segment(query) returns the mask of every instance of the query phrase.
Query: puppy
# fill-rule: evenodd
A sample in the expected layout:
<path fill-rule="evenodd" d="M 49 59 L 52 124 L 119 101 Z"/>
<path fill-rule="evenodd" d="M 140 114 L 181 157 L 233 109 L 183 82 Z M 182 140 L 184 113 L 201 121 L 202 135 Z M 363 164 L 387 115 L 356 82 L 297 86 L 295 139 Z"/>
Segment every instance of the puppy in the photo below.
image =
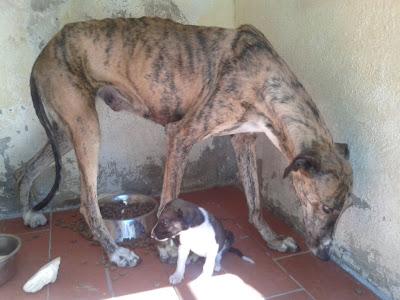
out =
<path fill-rule="evenodd" d="M 186 261 L 188 256 L 191 251 L 199 256 L 205 257 L 205 261 L 201 278 L 210 277 L 214 271 L 219 272 L 221 269 L 221 260 L 223 255 L 227 252 L 231 252 L 236 254 L 246 261 L 254 264 L 253 260 L 243 255 L 240 250 L 232 247 L 234 240 L 233 233 L 224 229 L 221 223 L 211 214 L 204 209 L 184 200 L 177 199 L 167 204 L 161 213 L 157 223 L 152 230 L 151 237 L 159 241 L 164 241 L 168 239 L 173 239 L 177 241 L 178 245 L 178 257 L 176 271 L 169 277 L 169 282 L 174 285 L 179 283 L 183 280 L 184 276 Z"/>

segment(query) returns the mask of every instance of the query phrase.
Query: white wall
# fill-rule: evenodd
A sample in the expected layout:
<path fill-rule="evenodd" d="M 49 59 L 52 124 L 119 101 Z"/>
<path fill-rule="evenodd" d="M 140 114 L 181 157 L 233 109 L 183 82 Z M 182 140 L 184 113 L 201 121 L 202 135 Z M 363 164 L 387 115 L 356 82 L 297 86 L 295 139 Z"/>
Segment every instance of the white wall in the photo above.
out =
<path fill-rule="evenodd" d="M 363 0 L 341 1 L 313 0 L 236 0 L 236 24 L 252 23 L 262 30 L 280 54 L 288 63 L 312 96 L 323 115 L 336 141 L 349 143 L 354 176 L 355 204 L 340 219 L 335 237 L 337 257 L 341 259 L 341 264 L 351 268 L 367 281 L 378 286 L 389 297 L 400 300 L 400 91 L 400 0 Z M 266 204 L 274 206 L 296 222 L 300 213 L 290 184 L 280 179 L 286 163 L 265 139 L 259 138 L 258 152 L 263 161 L 263 181 Z"/>
<path fill-rule="evenodd" d="M 31 68 L 35 59 L 48 40 L 66 23 L 87 19 L 124 16 L 129 17 L 138 17 L 144 15 L 156 15 L 173 19 L 185 23 L 233 27 L 234 11 L 233 0 L 214 1 L 210 0 L 195 1 L 147 0 L 38 0 L 31 1 L 21 0 L 0 0 L 0 7 L 0 166 L 0 217 L 19 213 L 19 207 L 15 192 L 14 171 L 33 156 L 44 144 L 46 140 L 45 134 L 37 119 L 32 106 L 29 91 L 29 77 Z M 128 191 L 133 190 L 146 193 L 156 193 L 160 192 L 165 152 L 165 138 L 162 127 L 125 113 L 114 113 L 102 103 L 98 103 L 103 138 L 100 163 L 99 192 Z M 225 137 L 213 140 L 209 140 L 196 146 L 190 156 L 187 171 L 183 181 L 185 190 L 221 184 L 226 184 L 235 179 L 235 165 L 233 153 L 229 142 Z M 64 160 L 63 181 L 54 205 L 60 205 L 65 199 L 78 198 L 79 188 L 79 179 L 74 156 L 72 151 Z M 40 199 L 47 192 L 53 183 L 54 171 L 52 167 L 39 178 L 34 187 L 34 191 Z M 71 202 L 61 204 L 66 206 Z"/>

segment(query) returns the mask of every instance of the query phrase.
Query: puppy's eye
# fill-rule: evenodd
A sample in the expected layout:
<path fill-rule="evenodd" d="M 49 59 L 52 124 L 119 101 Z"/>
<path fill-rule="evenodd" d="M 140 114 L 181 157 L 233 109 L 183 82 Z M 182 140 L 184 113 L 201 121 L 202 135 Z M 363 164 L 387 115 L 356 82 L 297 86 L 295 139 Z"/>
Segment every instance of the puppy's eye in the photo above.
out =
<path fill-rule="evenodd" d="M 329 207 L 326 205 L 322 205 L 322 209 L 324 212 L 324 213 L 328 214 L 332 213 L 333 209 Z"/>

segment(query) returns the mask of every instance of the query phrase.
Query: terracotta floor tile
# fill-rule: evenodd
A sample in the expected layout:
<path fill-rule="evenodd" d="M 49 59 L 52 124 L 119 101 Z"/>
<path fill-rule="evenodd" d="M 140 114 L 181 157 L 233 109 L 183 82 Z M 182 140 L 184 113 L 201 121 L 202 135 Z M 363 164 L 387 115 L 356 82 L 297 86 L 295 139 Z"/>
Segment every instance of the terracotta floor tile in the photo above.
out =
<path fill-rule="evenodd" d="M 266 298 L 266 300 L 270 300 L 268 299 L 275 300 L 313 300 L 306 292 L 302 291 L 299 291 L 295 292 L 291 292 L 287 294 L 278 296 L 274 296 L 270 298 Z M 321 300 L 323 300 L 322 298 Z"/>
<path fill-rule="evenodd" d="M 332 262 L 324 262 L 310 254 L 305 254 L 281 259 L 277 262 L 290 274 L 308 291 L 317 299 L 330 300 L 330 299 L 335 300 L 339 299 L 344 300 L 348 299 L 351 300 L 361 299 L 365 300 L 370 299 L 378 299 L 366 288 L 356 281 L 349 275 L 343 271 L 336 265 Z"/>
<path fill-rule="evenodd" d="M 28 279 L 43 265 L 48 262 L 49 236 L 49 232 L 47 231 L 41 232 L 36 232 L 23 234 L 19 235 L 22 241 L 22 245 L 17 257 L 17 274 L 7 283 L 0 287 L 0 295 L 1 299 L 13 300 L 32 299 L 46 299 L 47 295 L 47 288 L 44 288 L 36 294 L 26 294 L 22 289 L 23 286 Z"/>
<path fill-rule="evenodd" d="M 124 269 L 124 268 L 111 267 L 109 270 L 112 285 L 115 296 L 132 295 L 132 296 L 143 295 L 147 295 L 150 297 L 156 296 L 157 292 L 150 292 L 154 290 L 160 290 L 159 292 L 163 293 L 167 291 L 167 294 L 171 294 L 168 291 L 173 290 L 168 281 L 170 270 L 174 267 L 161 263 L 155 254 L 153 259 L 148 258 L 143 260 L 141 264 L 133 268 Z"/>
<path fill-rule="evenodd" d="M 282 293 L 299 288 L 300 287 L 285 274 L 259 246 L 256 242 L 249 237 L 235 241 L 234 246 L 243 252 L 243 254 L 251 258 L 255 261 L 255 264 L 251 264 L 242 260 L 232 253 L 228 253 L 222 260 L 222 268 L 226 273 L 236 275 L 246 283 L 255 289 L 264 296 L 269 296 Z"/>
<path fill-rule="evenodd" d="M 242 196 L 241 191 L 235 187 L 231 186 L 227 187 L 218 187 L 203 191 L 198 191 L 191 193 L 181 195 L 183 199 L 190 201 L 207 209 L 207 203 L 215 203 L 219 205 L 213 206 L 216 210 L 214 211 L 210 210 L 219 218 L 227 218 L 236 219 L 239 217 L 243 218 L 247 218 L 247 205 L 245 200 Z"/>
<path fill-rule="evenodd" d="M 105 269 L 103 265 L 103 251 L 101 247 L 93 245 L 93 243 L 83 238 L 79 233 L 67 228 L 63 228 L 56 225 L 62 220 L 68 225 L 80 218 L 78 211 L 73 211 L 61 212 L 53 214 L 51 238 L 51 254 L 52 258 L 61 256 L 61 263 L 57 281 L 50 287 L 50 297 L 54 299 L 99 299 L 106 298 L 111 296 L 108 291 L 105 273 Z"/>
<path fill-rule="evenodd" d="M 45 226 L 41 226 L 33 229 L 29 227 L 24 225 L 22 217 L 19 218 L 10 219 L 4 220 L 0 220 L 0 232 L 11 234 L 19 234 L 35 232 L 39 231 L 48 230 L 49 228 L 48 222 Z M 47 220 L 49 220 L 49 216 L 47 213 L 46 216 Z"/>

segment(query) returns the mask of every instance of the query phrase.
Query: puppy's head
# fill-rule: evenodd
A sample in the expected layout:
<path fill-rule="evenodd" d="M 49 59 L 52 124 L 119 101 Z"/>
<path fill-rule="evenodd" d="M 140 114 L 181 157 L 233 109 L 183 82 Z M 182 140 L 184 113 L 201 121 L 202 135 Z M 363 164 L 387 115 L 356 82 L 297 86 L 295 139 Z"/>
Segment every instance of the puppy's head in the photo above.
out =
<path fill-rule="evenodd" d="M 182 231 L 187 229 L 190 227 L 184 217 L 184 213 L 182 209 L 175 207 L 170 203 L 165 206 L 160 215 L 157 223 L 152 230 L 151 237 L 157 240 L 163 241 L 176 236 Z"/>
<path fill-rule="evenodd" d="M 151 237 L 159 241 L 163 241 L 174 237 L 178 235 L 183 231 L 195 226 L 197 226 L 204 222 L 204 217 L 198 207 L 191 203 L 180 199 L 176 199 L 165 206 L 159 216 L 157 224 L 153 228 L 151 233 Z"/>

